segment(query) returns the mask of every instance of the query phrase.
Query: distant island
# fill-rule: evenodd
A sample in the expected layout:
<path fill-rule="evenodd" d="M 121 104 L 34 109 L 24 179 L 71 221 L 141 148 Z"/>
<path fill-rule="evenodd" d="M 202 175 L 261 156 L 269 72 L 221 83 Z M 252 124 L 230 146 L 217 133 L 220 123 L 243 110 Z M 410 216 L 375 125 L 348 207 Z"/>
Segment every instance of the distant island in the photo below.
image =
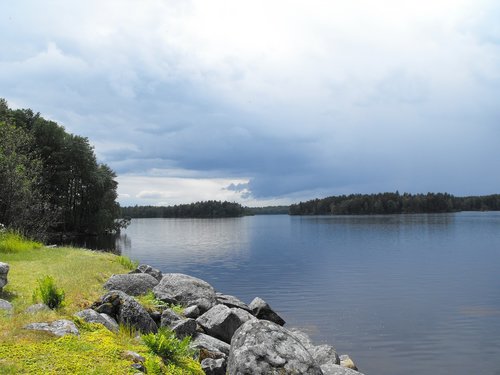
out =
<path fill-rule="evenodd" d="M 353 215 L 386 214 L 431 213 L 440 213 L 466 211 L 495 211 L 500 210 L 500 194 L 496 194 L 484 196 L 476 196 L 456 197 L 447 193 L 412 194 L 408 193 L 400 194 L 397 190 L 394 194 L 390 192 L 374 194 L 356 194 L 336 196 L 332 196 L 321 199 L 316 199 L 291 205 L 289 208 L 289 215 Z"/>
<path fill-rule="evenodd" d="M 259 215 L 289 214 L 289 206 L 246 207 L 234 202 L 209 200 L 210 201 L 202 201 L 189 204 L 185 204 L 166 206 L 153 206 L 149 205 L 145 206 L 136 206 L 121 207 L 122 217 L 127 218 L 218 218 L 235 217 Z"/>

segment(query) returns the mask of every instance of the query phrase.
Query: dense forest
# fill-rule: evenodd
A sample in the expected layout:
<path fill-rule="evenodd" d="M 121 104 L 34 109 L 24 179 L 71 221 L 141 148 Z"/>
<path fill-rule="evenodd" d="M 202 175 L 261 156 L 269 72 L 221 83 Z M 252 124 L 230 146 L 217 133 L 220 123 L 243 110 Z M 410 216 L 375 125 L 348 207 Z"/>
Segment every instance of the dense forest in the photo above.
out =
<path fill-rule="evenodd" d="M 390 214 L 413 213 L 441 213 L 448 212 L 500 210 L 500 194 L 484 196 L 478 196 L 456 197 L 447 193 L 412 194 L 395 192 L 396 193 L 362 194 L 356 194 L 337 196 L 333 196 L 321 199 L 316 199 L 291 205 L 288 212 L 292 215 L 322 215 L 335 214 L 339 215 L 360 214 Z"/>
<path fill-rule="evenodd" d="M 170 206 L 140 206 L 122 207 L 121 209 L 123 218 L 213 218 L 236 217 L 243 216 L 245 213 L 245 208 L 238 203 L 215 201 L 203 201 L 205 202 L 200 202 Z"/>
<path fill-rule="evenodd" d="M 0 99 L 0 223 L 34 238 L 42 239 L 55 234 L 91 234 L 108 233 L 118 230 L 121 224 L 117 219 L 120 214 L 117 201 L 115 174 L 107 165 L 98 163 L 93 150 L 87 138 L 71 134 L 55 122 L 47 120 L 30 109 L 10 109 L 5 99 Z"/>

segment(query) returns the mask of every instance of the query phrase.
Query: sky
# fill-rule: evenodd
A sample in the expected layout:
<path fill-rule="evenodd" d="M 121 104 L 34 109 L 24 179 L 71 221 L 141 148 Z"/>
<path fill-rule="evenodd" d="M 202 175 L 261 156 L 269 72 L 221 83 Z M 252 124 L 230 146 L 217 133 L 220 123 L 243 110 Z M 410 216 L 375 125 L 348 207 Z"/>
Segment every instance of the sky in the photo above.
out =
<path fill-rule="evenodd" d="M 15 0 L 0 3 L 0 95 L 14 108 L 29 108 L 64 126 L 68 132 L 88 137 L 100 162 L 108 164 L 117 174 L 119 200 L 122 205 L 169 205 L 205 200 L 230 200 L 250 206 L 285 204 L 331 195 L 393 191 L 416 193 L 447 192 L 460 196 L 500 193 L 500 2 L 493 0 L 310 0 L 306 1 L 284 0 L 190 0 L 85 0 Z"/>

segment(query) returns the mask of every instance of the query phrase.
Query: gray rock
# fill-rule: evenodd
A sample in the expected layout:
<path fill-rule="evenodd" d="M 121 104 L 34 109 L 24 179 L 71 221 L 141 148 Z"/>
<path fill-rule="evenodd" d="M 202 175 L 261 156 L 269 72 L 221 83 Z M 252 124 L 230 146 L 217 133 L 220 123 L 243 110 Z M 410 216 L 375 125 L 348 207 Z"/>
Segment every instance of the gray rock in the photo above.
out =
<path fill-rule="evenodd" d="M 201 361 L 201 366 L 203 370 L 206 375 L 225 375 L 226 373 L 226 360 L 222 358 L 218 359 L 207 358 Z"/>
<path fill-rule="evenodd" d="M 326 364 L 340 365 L 340 360 L 335 348 L 330 345 L 324 344 L 325 345 L 313 346 L 312 348 L 308 348 L 308 350 L 312 356 L 316 363 L 322 366 Z"/>
<path fill-rule="evenodd" d="M 164 275 L 160 282 L 153 290 L 156 297 L 164 302 L 183 305 L 185 308 L 194 305 L 199 307 L 201 312 L 204 312 L 208 310 L 216 304 L 216 297 L 214 288 L 206 282 L 197 278 L 183 274 L 175 273 L 170 273 Z"/>
<path fill-rule="evenodd" d="M 51 333 L 57 336 L 64 336 L 70 334 L 75 335 L 79 335 L 79 332 L 75 324 L 71 321 L 62 319 L 64 320 L 59 320 L 49 323 L 32 323 L 25 326 L 24 328 L 30 330 L 37 330 L 46 331 Z"/>
<path fill-rule="evenodd" d="M 230 343 L 232 337 L 235 331 L 247 320 L 254 319 L 252 315 L 244 310 L 238 309 L 232 309 L 224 305 L 219 304 L 215 306 L 202 315 L 196 320 L 205 331 L 206 333 L 227 343 Z"/>
<path fill-rule="evenodd" d="M 110 331 L 114 332 L 118 332 L 119 330 L 119 326 L 117 322 L 114 318 L 109 315 L 104 313 L 100 313 L 99 315 L 106 321 L 106 324 L 104 324 Z"/>
<path fill-rule="evenodd" d="M 357 371 L 337 365 L 333 364 L 326 364 L 320 366 L 322 371 L 324 375 L 363 375 L 363 374 Z"/>
<path fill-rule="evenodd" d="M 150 291 L 158 284 L 158 280 L 152 276 L 148 274 L 144 273 L 134 273 L 132 274 L 122 274 L 112 275 L 104 285 L 103 287 L 108 290 L 119 290 L 124 292 L 129 295 L 135 296 L 145 294 Z"/>
<path fill-rule="evenodd" d="M 39 312 L 43 312 L 52 310 L 45 304 L 43 303 L 37 303 L 39 304 L 30 305 L 30 306 L 26 308 L 25 312 L 29 314 L 35 314 Z"/>
<path fill-rule="evenodd" d="M 249 320 L 240 327 L 235 333 L 231 341 L 231 348 L 227 368 L 227 372 L 232 375 L 253 374 L 308 374 L 321 375 L 322 371 L 305 347 L 287 330 L 279 325 L 269 321 L 263 320 Z"/>
<path fill-rule="evenodd" d="M 192 336 L 196 333 L 197 325 L 196 320 L 192 319 L 184 319 L 174 323 L 171 328 L 175 333 L 178 338 L 181 339 L 185 338 L 187 336 Z"/>
<path fill-rule="evenodd" d="M 202 333 L 198 333 L 194 338 L 191 343 L 191 347 L 195 349 L 201 350 L 205 350 L 211 353 L 215 354 L 216 357 L 219 352 L 225 356 L 228 356 L 230 351 L 230 345 L 220 340 L 208 335 Z"/>
<path fill-rule="evenodd" d="M 275 312 L 271 308 L 267 302 L 257 296 L 250 304 L 249 307 L 253 315 L 262 320 L 267 320 L 275 323 L 282 326 L 285 324 L 285 321 Z"/>
<path fill-rule="evenodd" d="M 216 296 L 217 302 L 218 304 L 222 304 L 231 308 L 238 308 L 251 312 L 249 306 L 237 298 L 237 297 L 216 292 Z"/>
<path fill-rule="evenodd" d="M 73 314 L 76 316 L 81 318 L 87 322 L 92 323 L 98 323 L 103 325 L 109 330 L 116 333 L 119 329 L 118 325 L 116 321 L 113 322 L 113 318 L 106 314 L 101 314 L 91 309 L 86 309 Z M 106 316 L 107 318 L 103 317 Z"/>
<path fill-rule="evenodd" d="M 296 328 L 287 329 L 308 351 L 312 349 L 314 346 L 308 334 Z"/>
<path fill-rule="evenodd" d="M 161 318 L 161 322 L 160 326 L 163 327 L 171 327 L 175 322 L 179 321 L 183 318 L 176 313 L 176 312 L 169 308 L 166 308 L 162 313 Z"/>
<path fill-rule="evenodd" d="M 130 272 L 130 274 L 137 273 L 143 273 L 148 274 L 152 276 L 160 282 L 163 276 L 161 271 L 157 269 L 145 264 L 141 264 L 134 270 Z"/>
<path fill-rule="evenodd" d="M 309 336 L 304 332 L 295 328 L 293 328 L 288 331 L 309 351 L 316 363 L 321 366 L 328 364 L 340 365 L 340 360 L 335 348 L 329 345 L 323 345 L 315 346 L 312 342 Z"/>
<path fill-rule="evenodd" d="M 199 317 L 201 314 L 200 310 L 197 305 L 193 305 L 184 309 L 183 315 L 187 318 L 191 318 L 195 319 Z"/>
<path fill-rule="evenodd" d="M 124 325 L 132 327 L 143 333 L 157 332 L 158 327 L 142 305 L 141 305 L 132 297 L 121 291 L 113 290 L 103 296 L 91 306 L 95 311 L 102 313 L 104 309 L 107 314 L 116 319 L 117 322 Z M 105 305 L 105 309 L 101 307 Z"/>
<path fill-rule="evenodd" d="M 0 262 L 0 291 L 8 282 L 7 278 L 10 267 L 9 266 L 7 263 Z"/>
<path fill-rule="evenodd" d="M 0 300 L 0 310 L 9 315 L 12 314 L 13 309 L 13 305 L 9 302 L 5 300 L 1 299 Z"/>

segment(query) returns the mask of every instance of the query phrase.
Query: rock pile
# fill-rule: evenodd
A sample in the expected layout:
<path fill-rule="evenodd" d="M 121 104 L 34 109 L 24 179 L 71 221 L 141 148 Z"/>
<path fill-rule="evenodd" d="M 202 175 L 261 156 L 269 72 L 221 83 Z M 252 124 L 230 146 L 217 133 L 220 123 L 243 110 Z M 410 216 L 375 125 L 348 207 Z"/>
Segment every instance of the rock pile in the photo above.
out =
<path fill-rule="evenodd" d="M 298 330 L 284 328 L 285 321 L 262 299 L 257 297 L 248 305 L 236 297 L 216 292 L 212 286 L 203 280 L 183 274 L 175 273 L 164 274 L 148 265 L 142 265 L 128 275 L 114 275 L 106 282 L 105 287 L 109 292 L 92 305 L 90 310 L 85 310 L 76 314 L 87 321 L 100 322 L 112 330 L 117 326 L 107 324 L 103 320 L 131 325 L 140 332 L 156 332 L 159 327 L 170 327 L 178 337 L 192 336 L 192 346 L 200 351 L 200 361 L 205 372 L 209 375 L 277 374 L 360 375 L 357 371 L 341 366 L 340 358 L 333 347 L 328 345 L 315 346 L 306 334 Z M 170 304 L 179 304 L 186 308 L 181 316 L 166 306 L 161 312 L 148 312 L 129 295 L 143 294 L 151 290 L 157 299 Z"/>

